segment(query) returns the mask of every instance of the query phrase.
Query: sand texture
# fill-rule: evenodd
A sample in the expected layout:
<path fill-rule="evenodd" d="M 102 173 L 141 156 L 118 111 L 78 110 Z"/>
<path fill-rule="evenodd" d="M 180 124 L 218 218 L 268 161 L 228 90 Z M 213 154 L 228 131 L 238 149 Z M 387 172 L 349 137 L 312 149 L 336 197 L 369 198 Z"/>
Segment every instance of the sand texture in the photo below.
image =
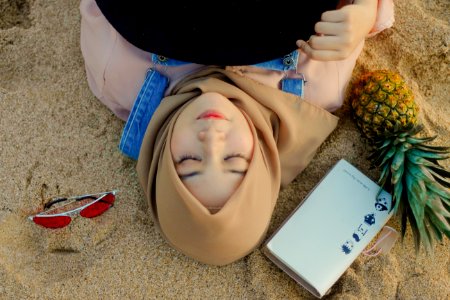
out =
<path fill-rule="evenodd" d="M 259 250 L 232 264 L 222 267 L 212 267 L 195 262 L 169 247 L 155 228 L 137 178 L 134 161 L 126 158 L 118 151 L 118 144 L 124 124 L 93 96 L 87 84 L 79 43 L 80 25 L 79 0 L 0 0 L 0 294 L 0 299 L 312 299 L 311 295 L 268 260 Z M 421 110 L 420 117 L 430 135 L 438 134 L 435 144 L 450 144 L 450 0 L 396 0 L 396 22 L 394 27 L 368 40 L 354 72 L 355 76 L 363 71 L 385 68 L 397 71 L 404 76 L 414 93 Z M 448 239 L 436 246 L 434 257 L 415 255 L 412 238 L 409 231 L 403 244 L 398 242 L 388 255 L 374 258 L 360 256 L 332 288 L 329 299 L 450 299 L 450 243 Z M 321 178 L 339 159 L 344 158 L 375 180 L 379 174 L 371 169 L 367 159 L 367 148 L 351 116 L 347 102 L 337 113 L 341 118 L 338 128 L 322 146 L 309 167 L 286 189 L 282 191 L 269 230 L 273 232 Z M 47 198 L 62 195 L 66 196 L 110 190 L 120 189 L 116 206 L 100 217 L 93 219 L 76 218 L 67 228 L 54 231 L 43 229 L 26 220 L 26 216 L 38 210 Z M 400 230 L 398 218 L 391 218 L 388 224 Z M 444 164 L 450 166 L 449 159 Z"/>

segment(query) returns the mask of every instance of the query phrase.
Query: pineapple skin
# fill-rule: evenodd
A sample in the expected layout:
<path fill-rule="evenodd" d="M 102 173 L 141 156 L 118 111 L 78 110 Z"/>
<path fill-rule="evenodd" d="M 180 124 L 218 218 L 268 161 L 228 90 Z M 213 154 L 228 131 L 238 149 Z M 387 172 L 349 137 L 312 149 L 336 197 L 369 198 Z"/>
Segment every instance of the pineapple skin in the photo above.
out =
<path fill-rule="evenodd" d="M 350 94 L 350 99 L 354 117 L 359 128 L 366 137 L 371 140 L 382 138 L 387 135 L 397 132 L 404 132 L 413 128 L 418 122 L 418 117 L 419 109 L 414 100 L 414 95 L 403 79 L 398 73 L 388 70 L 378 70 L 364 73 L 356 82 L 352 87 Z"/>

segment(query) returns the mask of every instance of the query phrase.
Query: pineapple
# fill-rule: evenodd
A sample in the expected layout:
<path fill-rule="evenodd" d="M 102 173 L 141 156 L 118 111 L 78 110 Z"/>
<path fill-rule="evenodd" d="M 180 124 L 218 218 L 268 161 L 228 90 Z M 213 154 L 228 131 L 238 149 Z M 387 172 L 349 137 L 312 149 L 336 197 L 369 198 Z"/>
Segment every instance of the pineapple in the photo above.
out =
<path fill-rule="evenodd" d="M 358 127 L 374 148 L 369 158 L 372 164 L 380 169 L 381 173 L 378 183 L 393 194 L 393 211 L 401 215 L 401 229 L 403 238 L 406 232 L 408 221 L 412 230 L 417 252 L 422 244 L 427 251 L 431 250 L 435 239 L 442 241 L 444 235 L 450 238 L 450 172 L 440 165 L 438 161 L 449 157 L 450 147 L 444 147 L 427 145 L 436 137 L 418 137 L 424 126 L 418 122 L 418 107 L 414 100 L 413 94 L 399 74 L 388 70 L 378 70 L 371 72 L 366 72 L 356 83 L 351 86 L 350 99 L 354 117 Z"/>

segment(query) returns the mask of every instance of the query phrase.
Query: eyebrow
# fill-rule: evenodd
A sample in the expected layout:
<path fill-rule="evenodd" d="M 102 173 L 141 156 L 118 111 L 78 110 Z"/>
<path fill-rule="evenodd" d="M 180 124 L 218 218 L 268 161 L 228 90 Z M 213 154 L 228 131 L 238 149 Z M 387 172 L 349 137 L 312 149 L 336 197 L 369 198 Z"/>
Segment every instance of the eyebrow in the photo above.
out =
<path fill-rule="evenodd" d="M 201 172 L 195 171 L 197 172 L 193 172 L 185 174 L 178 174 L 180 179 L 183 180 L 189 178 L 191 178 L 195 176 L 203 174 L 203 172 Z M 247 170 L 242 171 L 238 170 L 230 170 L 225 172 L 229 173 L 238 174 L 244 176 L 247 172 Z"/>

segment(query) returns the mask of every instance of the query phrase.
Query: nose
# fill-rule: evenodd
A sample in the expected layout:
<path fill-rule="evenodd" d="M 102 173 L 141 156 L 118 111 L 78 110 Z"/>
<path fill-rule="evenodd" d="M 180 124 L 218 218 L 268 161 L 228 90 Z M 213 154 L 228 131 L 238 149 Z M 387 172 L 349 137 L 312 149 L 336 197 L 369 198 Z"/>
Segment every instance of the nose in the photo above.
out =
<path fill-rule="evenodd" d="M 205 130 L 200 131 L 198 134 L 198 138 L 202 143 L 205 148 L 205 151 L 209 153 L 213 152 L 218 147 L 222 144 L 225 139 L 225 132 L 212 126 L 211 126 Z"/>

